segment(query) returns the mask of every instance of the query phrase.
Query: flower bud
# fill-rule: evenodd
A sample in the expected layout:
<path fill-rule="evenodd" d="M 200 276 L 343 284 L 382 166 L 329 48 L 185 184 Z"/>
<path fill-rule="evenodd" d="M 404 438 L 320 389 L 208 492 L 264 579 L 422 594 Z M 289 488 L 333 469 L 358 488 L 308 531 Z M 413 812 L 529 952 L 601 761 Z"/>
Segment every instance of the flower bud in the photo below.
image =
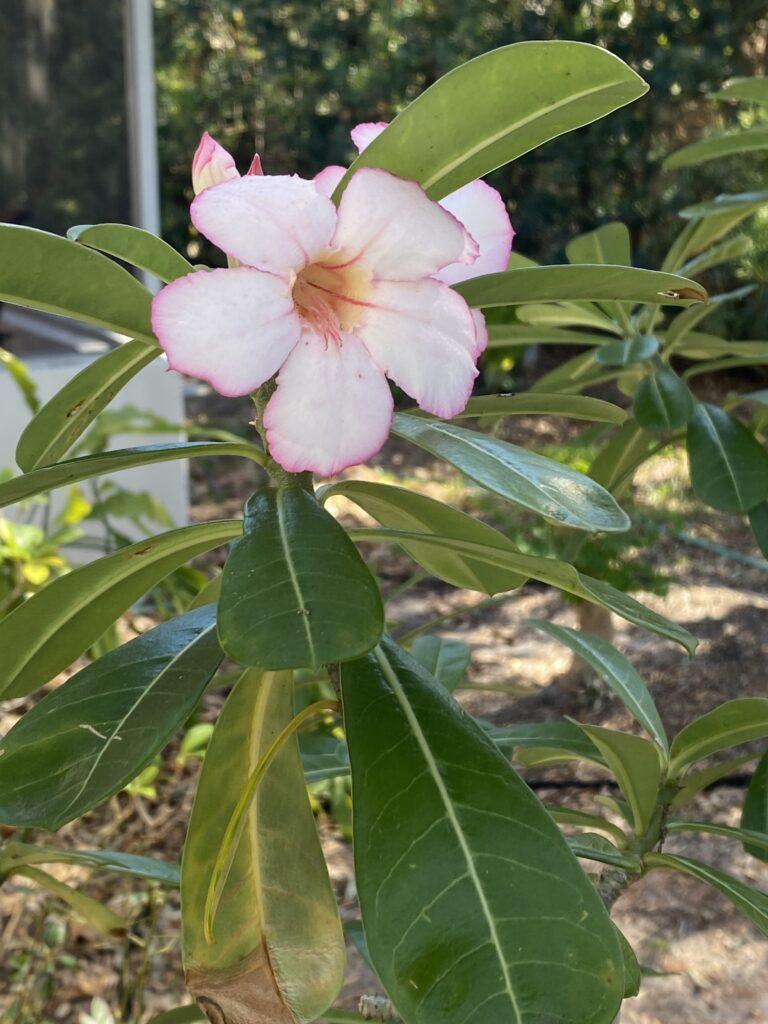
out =
<path fill-rule="evenodd" d="M 205 131 L 195 153 L 192 164 L 192 178 L 193 188 L 196 195 L 206 188 L 238 176 L 234 158 Z"/>

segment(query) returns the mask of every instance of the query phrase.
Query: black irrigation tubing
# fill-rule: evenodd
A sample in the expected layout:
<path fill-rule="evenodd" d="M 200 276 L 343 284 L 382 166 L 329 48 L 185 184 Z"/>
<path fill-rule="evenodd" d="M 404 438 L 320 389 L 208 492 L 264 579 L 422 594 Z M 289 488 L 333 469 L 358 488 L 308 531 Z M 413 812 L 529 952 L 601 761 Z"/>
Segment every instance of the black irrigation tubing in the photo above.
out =
<path fill-rule="evenodd" d="M 619 785 L 614 780 L 559 780 L 527 779 L 523 777 L 528 787 L 535 791 L 551 789 L 556 790 L 599 790 L 608 789 L 619 791 Z M 752 774 L 744 773 L 721 777 L 702 789 L 702 793 L 729 786 L 742 789 L 747 788 L 752 778 Z"/>

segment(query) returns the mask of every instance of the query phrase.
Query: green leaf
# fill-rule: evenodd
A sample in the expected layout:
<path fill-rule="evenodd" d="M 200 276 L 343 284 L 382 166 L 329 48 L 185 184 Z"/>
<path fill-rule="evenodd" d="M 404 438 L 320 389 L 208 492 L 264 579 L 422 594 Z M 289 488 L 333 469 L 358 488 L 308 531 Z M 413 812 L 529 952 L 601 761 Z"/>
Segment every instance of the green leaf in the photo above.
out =
<path fill-rule="evenodd" d="M 4 367 L 14 380 L 29 411 L 34 414 L 38 410 L 40 405 L 37 393 L 37 387 L 25 364 L 18 358 L 4 348 L 0 348 L 0 366 Z"/>
<path fill-rule="evenodd" d="M 70 886 L 40 869 L 25 866 L 17 869 L 15 873 L 23 876 L 43 886 L 60 899 L 69 905 L 76 914 L 97 930 L 105 934 L 115 936 L 124 936 L 127 930 L 126 922 L 106 906 L 89 896 L 74 889 Z"/>
<path fill-rule="evenodd" d="M 460 537 L 482 545 L 491 544 L 515 549 L 503 534 L 479 520 L 426 495 L 403 488 L 371 482 L 344 480 L 323 489 L 320 496 L 323 501 L 336 494 L 341 494 L 353 501 L 385 527 Z M 521 586 L 528 577 L 515 571 L 457 553 L 452 548 L 409 542 L 403 543 L 403 549 L 429 573 L 456 586 L 489 594 L 503 593 Z"/>
<path fill-rule="evenodd" d="M 484 726 L 486 733 L 495 745 L 503 749 L 512 748 L 517 755 L 517 748 L 548 748 L 566 752 L 573 756 L 604 765 L 605 761 L 595 744 L 586 736 L 578 725 L 569 721 L 553 721 L 540 723 L 520 723 L 502 727 Z"/>
<path fill-rule="evenodd" d="M 444 690 L 391 641 L 387 640 L 364 660 L 342 666 L 341 679 L 353 777 L 355 856 L 360 904 L 370 954 L 387 991 L 404 1020 L 417 1024 L 451 1024 L 480 1015 L 487 1020 L 522 1021 L 572 1019 L 584 1024 L 611 1024 L 621 999 L 624 976 L 618 941 L 605 909 L 544 808 L 488 740 Z M 397 868 L 407 865 L 408 886 Z"/>
<path fill-rule="evenodd" d="M 204 1022 L 209 1020 L 199 1006 L 195 1003 L 190 1005 L 175 1008 L 156 1015 L 149 1020 L 148 1024 L 194 1024 L 194 1022 L 202 1021 Z"/>
<path fill-rule="evenodd" d="M 156 344 L 150 321 L 151 295 L 135 278 L 109 258 L 59 236 L 28 227 L 0 223 L 0 300 L 73 318 Z"/>
<path fill-rule="evenodd" d="M 538 392 L 518 394 L 479 396 L 470 399 L 463 412 L 456 416 L 454 420 L 477 417 L 490 418 L 499 418 L 511 415 L 553 415 L 598 422 L 605 422 L 619 425 L 626 420 L 627 414 L 623 409 L 607 401 L 580 395 L 548 394 Z M 426 414 L 413 410 L 411 414 L 428 418 Z"/>
<path fill-rule="evenodd" d="M 744 742 L 768 736 L 768 698 L 738 698 L 727 702 L 695 720 L 682 729 L 673 740 L 671 747 L 670 775 L 676 775 L 687 765 L 710 754 Z"/>
<path fill-rule="evenodd" d="M 715 868 L 691 858 L 670 854 L 649 853 L 645 855 L 644 861 L 648 868 L 667 868 L 688 874 L 712 886 L 728 899 L 751 921 L 765 934 L 768 935 L 768 894 L 752 887 Z"/>
<path fill-rule="evenodd" d="M 622 932 L 617 927 L 617 931 L 622 952 L 625 971 L 625 980 L 624 999 L 631 998 L 639 994 L 642 981 L 642 970 L 632 947 Z"/>
<path fill-rule="evenodd" d="M 639 857 L 619 851 L 614 844 L 604 837 L 597 834 L 587 833 L 565 837 L 569 847 L 577 858 L 591 860 L 639 873 L 643 867 Z"/>
<path fill-rule="evenodd" d="M 80 371 L 52 398 L 45 404 L 24 429 L 17 445 L 16 457 L 19 467 L 26 472 L 57 461 L 81 435 L 97 415 L 136 374 L 161 354 L 159 347 L 139 340 L 132 340 L 109 351 Z"/>
<path fill-rule="evenodd" d="M 451 693 L 464 681 L 471 655 L 471 647 L 462 641 L 446 639 L 435 636 L 422 635 L 416 638 L 411 647 L 411 656 Z"/>
<path fill-rule="evenodd" d="M 744 842 L 744 848 L 747 853 L 761 860 L 768 861 L 768 749 L 763 755 L 754 772 L 747 791 L 741 818 L 741 826 L 743 830 L 761 834 L 762 840 L 759 844 L 754 841 L 750 842 Z"/>
<path fill-rule="evenodd" d="M 598 363 L 605 366 L 626 366 L 645 361 L 653 357 L 659 350 L 658 339 L 653 335 L 645 335 L 639 334 L 625 341 L 610 342 L 596 349 L 594 353 L 595 358 Z"/>
<path fill-rule="evenodd" d="M 163 443 L 105 452 L 73 459 L 36 469 L 0 484 L 0 507 L 6 506 L 35 495 L 90 478 L 134 467 L 174 460 L 202 456 L 238 455 L 262 463 L 262 453 L 252 445 L 244 441 L 239 443 L 229 442 L 183 442 Z"/>
<path fill-rule="evenodd" d="M 717 406 L 699 402 L 688 425 L 687 445 L 690 462 L 691 482 L 695 493 L 702 501 L 719 510 L 744 512 L 748 511 L 768 498 L 768 455 L 746 426 Z"/>
<path fill-rule="evenodd" d="M 178 889 L 180 877 L 178 864 L 151 857 L 125 853 L 120 851 L 84 850 L 51 848 L 11 841 L 0 850 L 0 872 L 19 864 L 69 863 L 137 877 Z"/>
<path fill-rule="evenodd" d="M 727 776 L 733 771 L 750 762 L 755 760 L 757 755 L 752 751 L 711 765 L 703 769 L 693 772 L 688 772 L 683 779 L 678 781 L 680 789 L 671 802 L 670 806 L 676 808 L 685 804 L 718 780 Z"/>
<path fill-rule="evenodd" d="M 565 645 L 591 666 L 600 676 L 625 707 L 656 741 L 663 751 L 668 753 L 669 747 L 662 721 L 645 683 L 628 659 L 611 644 L 600 637 L 586 631 L 580 631 L 542 620 L 527 620 L 533 625 Z"/>
<path fill-rule="evenodd" d="M 750 213 L 763 204 L 768 202 L 768 191 L 755 191 L 755 192 L 735 194 L 720 194 L 714 199 L 687 207 L 680 211 L 679 216 L 688 219 L 695 219 L 707 217 L 727 212 L 741 212 L 746 210 Z"/>
<path fill-rule="evenodd" d="M 582 346 L 601 345 L 607 340 L 605 335 L 578 330 L 566 329 L 535 322 L 525 323 L 488 324 L 488 350 L 533 344 L 574 345 Z M 529 313 L 534 310 L 559 311 L 556 305 L 539 307 L 532 305 L 521 307 L 519 312 Z M 570 322 L 563 312 L 562 317 L 565 322 Z"/>
<path fill-rule="evenodd" d="M 748 515 L 751 528 L 758 547 L 763 555 L 768 559 L 768 502 L 764 501 L 750 509 Z"/>
<path fill-rule="evenodd" d="M 534 327 L 550 329 L 558 325 L 566 325 L 570 327 L 590 327 L 622 337 L 624 333 L 623 328 L 610 319 L 599 307 L 590 302 L 582 301 L 572 302 L 546 302 L 521 305 L 515 312 L 517 319 L 523 323 Z M 585 344 L 601 344 L 606 340 L 603 335 L 593 336 L 594 340 L 588 340 Z M 579 332 L 571 331 L 568 333 L 575 334 Z M 517 269 L 512 266 L 507 269 Z M 493 325 L 489 330 L 493 331 Z"/>
<path fill-rule="evenodd" d="M 478 543 L 448 536 L 382 528 L 370 528 L 350 531 L 350 535 L 360 540 L 373 539 L 389 540 L 403 545 L 412 541 L 434 547 L 449 547 L 457 553 L 470 556 L 499 567 L 506 568 L 549 584 L 575 596 L 606 607 L 632 623 L 680 643 L 690 654 L 695 651 L 698 642 L 688 631 L 642 605 L 634 599 L 606 583 L 578 572 L 572 565 L 557 560 L 525 555 L 517 551 L 510 544 L 506 547 Z"/>
<path fill-rule="evenodd" d="M 652 743 L 640 737 L 600 727 L 581 724 L 580 728 L 589 736 L 604 756 L 631 808 L 635 832 L 639 835 L 647 830 L 657 805 L 662 777 L 662 768 L 658 748 Z"/>
<path fill-rule="evenodd" d="M 546 808 L 553 820 L 560 824 L 574 825 L 603 831 L 612 837 L 623 849 L 627 844 L 627 837 L 622 829 L 598 815 L 557 805 L 546 804 Z"/>
<path fill-rule="evenodd" d="M 153 275 L 167 283 L 194 271 L 194 267 L 182 256 L 160 238 L 148 231 L 137 227 L 116 223 L 107 223 L 94 225 L 78 225 L 67 230 L 67 238 L 120 259 Z"/>
<path fill-rule="evenodd" d="M 420 95 L 356 159 L 333 197 L 337 201 L 352 174 L 362 166 L 382 167 L 403 178 L 417 181 L 435 201 L 561 134 L 591 123 L 646 93 L 648 85 L 615 56 L 603 48 L 575 42 L 555 41 L 530 41 L 505 46 L 479 56 L 448 73 Z"/>
<path fill-rule="evenodd" d="M 688 423 L 694 412 L 694 399 L 686 384 L 670 369 L 665 367 L 646 377 L 642 380 L 635 392 L 633 402 L 633 414 L 638 424 L 646 430 L 653 432 L 666 433 L 677 429 Z"/>
<path fill-rule="evenodd" d="M 751 252 L 754 247 L 754 243 L 751 237 L 747 235 L 739 235 L 724 240 L 688 261 L 680 270 L 685 275 L 699 274 L 706 270 L 743 257 Z"/>
<path fill-rule="evenodd" d="M 238 536 L 243 524 L 235 520 L 221 520 L 176 529 L 127 546 L 52 581 L 0 621 L 0 648 L 4 653 L 4 670 L 0 691 L 4 699 L 29 694 L 68 666 L 91 644 L 135 601 L 171 572 L 189 560 Z"/>
<path fill-rule="evenodd" d="M 44 697 L 4 736 L 0 770 L 0 820 L 7 824 L 34 826 L 55 830 L 106 800 L 138 775 L 189 716 L 223 658 L 215 632 L 215 609 L 209 606 L 164 623 L 116 649 L 86 667 Z"/>
<path fill-rule="evenodd" d="M 225 829 L 241 796 L 245 783 L 280 731 L 293 717 L 293 687 L 290 672 L 264 673 L 246 670 L 229 696 L 218 721 L 203 764 L 182 859 L 182 903 L 183 957 L 188 989 L 198 998 L 208 999 L 221 1008 L 221 1019 L 235 1021 L 267 1020 L 279 1024 L 314 1020 L 330 1005 L 342 984 L 345 962 L 343 934 L 307 794 L 295 735 L 287 738 L 269 765 L 248 811 L 245 830 L 232 853 L 231 865 L 215 917 L 212 941 L 206 940 L 205 904 L 213 867 Z"/>
<path fill-rule="evenodd" d="M 587 477 L 571 468 L 512 444 L 450 424 L 399 414 L 395 414 L 393 432 L 443 459 L 488 490 L 562 525 L 584 530 L 621 532 L 629 528 L 630 522 L 608 491 Z"/>
<path fill-rule="evenodd" d="M 632 266 L 631 247 L 629 231 L 626 225 L 620 222 L 610 222 L 597 229 L 575 237 L 566 246 L 566 254 L 569 264 L 602 264 Z"/>
<path fill-rule="evenodd" d="M 295 487 L 286 489 L 266 489 L 251 496 L 245 508 L 244 536 L 232 549 L 223 572 L 219 609 L 219 629 L 222 645 L 229 655 L 242 664 L 265 668 L 314 667 L 356 657 L 371 649 L 379 640 L 385 621 L 379 587 L 346 533 L 336 520 L 308 493 Z"/>
<path fill-rule="evenodd" d="M 768 860 L 768 834 L 764 831 L 743 828 L 738 828 L 706 822 L 697 822 L 681 820 L 671 820 L 666 823 L 666 831 L 697 831 L 733 839 L 741 841 L 748 853 L 761 859 Z M 750 849 L 750 843 L 754 844 Z"/>
<path fill-rule="evenodd" d="M 664 160 L 662 166 L 663 170 L 671 170 L 683 167 L 699 165 L 713 159 L 742 153 L 760 151 L 768 148 L 768 128 L 758 127 L 701 140 L 686 146 L 673 153 Z"/>
<path fill-rule="evenodd" d="M 738 77 L 731 80 L 720 90 L 713 94 L 714 99 L 743 101 L 761 104 L 768 104 L 768 79 L 761 77 Z"/>
<path fill-rule="evenodd" d="M 694 281 L 677 275 L 642 269 L 608 265 L 553 265 L 518 269 L 480 276 L 457 284 L 455 288 L 470 306 L 479 307 L 503 306 L 546 301 L 581 299 L 623 301 L 637 303 L 680 305 L 707 301 L 707 292 Z"/>

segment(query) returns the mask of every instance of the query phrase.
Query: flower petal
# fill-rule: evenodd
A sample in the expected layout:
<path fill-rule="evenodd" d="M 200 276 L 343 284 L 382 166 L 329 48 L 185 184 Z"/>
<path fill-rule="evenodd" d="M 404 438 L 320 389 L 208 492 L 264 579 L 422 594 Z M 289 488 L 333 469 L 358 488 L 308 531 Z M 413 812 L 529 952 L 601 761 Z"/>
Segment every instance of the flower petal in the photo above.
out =
<path fill-rule="evenodd" d="M 336 210 L 330 199 L 320 194 L 313 182 L 295 176 L 249 175 L 228 181 L 199 195 L 191 204 L 191 219 L 197 229 L 227 254 L 252 267 L 268 272 L 278 274 L 301 269 L 329 244 L 336 222 Z"/>
<path fill-rule="evenodd" d="M 338 209 L 338 224 L 332 244 L 341 250 L 346 262 L 361 261 L 380 279 L 397 280 L 415 280 L 430 275 L 453 262 L 472 263 L 478 252 L 475 242 L 458 221 L 430 199 L 415 182 L 406 181 L 378 168 L 363 167 L 354 174 L 343 195 Z"/>
<path fill-rule="evenodd" d="M 477 330 L 471 311 L 462 298 L 446 285 L 431 279 L 418 282 L 380 282 L 374 286 L 371 303 L 356 331 L 375 361 L 390 377 L 425 410 L 448 419 L 463 410 L 470 396 L 477 372 L 474 357 L 478 344 Z"/>
<path fill-rule="evenodd" d="M 154 297 L 152 305 L 152 324 L 171 368 L 209 382 L 216 391 L 227 396 L 240 396 L 248 394 L 275 374 L 299 339 L 301 327 L 287 280 L 248 268 L 240 268 L 196 272 L 180 278 L 164 288 Z"/>
<path fill-rule="evenodd" d="M 470 267 L 457 262 L 444 268 L 434 275 L 446 283 L 451 284 L 485 274 L 499 272 L 506 269 L 511 251 L 514 232 L 503 200 L 497 190 L 478 179 L 464 186 L 440 200 L 440 204 L 457 218 L 479 245 L 479 256 Z"/>
<path fill-rule="evenodd" d="M 475 327 L 475 345 L 472 354 L 475 361 L 485 350 L 488 343 L 488 331 L 484 314 L 478 309 L 470 308 Z"/>
<path fill-rule="evenodd" d="M 330 475 L 367 460 L 383 446 L 388 437 L 393 411 L 393 400 L 385 376 L 373 362 L 361 342 L 353 334 L 343 333 L 341 345 L 326 341 L 309 328 L 305 328 L 300 341 L 280 371 L 277 390 L 266 407 L 264 421 L 270 453 L 289 473 L 310 470 L 323 475 Z"/>
<path fill-rule="evenodd" d="M 206 188 L 238 176 L 235 161 L 231 154 L 225 149 L 205 131 L 203 135 L 193 158 L 192 167 L 192 177 L 193 189 L 196 195 Z"/>
<path fill-rule="evenodd" d="M 352 129 L 350 133 L 353 142 L 360 153 L 388 126 L 387 122 L 379 121 L 381 122 L 367 122 L 359 124 Z"/>
<path fill-rule="evenodd" d="M 330 198 L 338 185 L 346 173 L 346 168 L 339 165 L 330 165 L 319 172 L 315 176 L 313 180 L 318 190 L 324 195 Z"/>

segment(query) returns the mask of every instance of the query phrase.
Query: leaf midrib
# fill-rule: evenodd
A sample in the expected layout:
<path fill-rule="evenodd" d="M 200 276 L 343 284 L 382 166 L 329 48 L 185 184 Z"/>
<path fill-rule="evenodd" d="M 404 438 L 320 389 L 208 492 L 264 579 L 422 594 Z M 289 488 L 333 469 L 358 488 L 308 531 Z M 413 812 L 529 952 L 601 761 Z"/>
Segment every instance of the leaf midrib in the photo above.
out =
<path fill-rule="evenodd" d="M 286 566 L 288 570 L 289 576 L 298 604 L 298 613 L 303 625 L 313 667 L 318 665 L 317 654 L 309 622 L 309 615 L 290 548 L 285 520 L 284 503 L 284 494 L 278 490 L 276 497 L 276 505 L 278 528 Z"/>

